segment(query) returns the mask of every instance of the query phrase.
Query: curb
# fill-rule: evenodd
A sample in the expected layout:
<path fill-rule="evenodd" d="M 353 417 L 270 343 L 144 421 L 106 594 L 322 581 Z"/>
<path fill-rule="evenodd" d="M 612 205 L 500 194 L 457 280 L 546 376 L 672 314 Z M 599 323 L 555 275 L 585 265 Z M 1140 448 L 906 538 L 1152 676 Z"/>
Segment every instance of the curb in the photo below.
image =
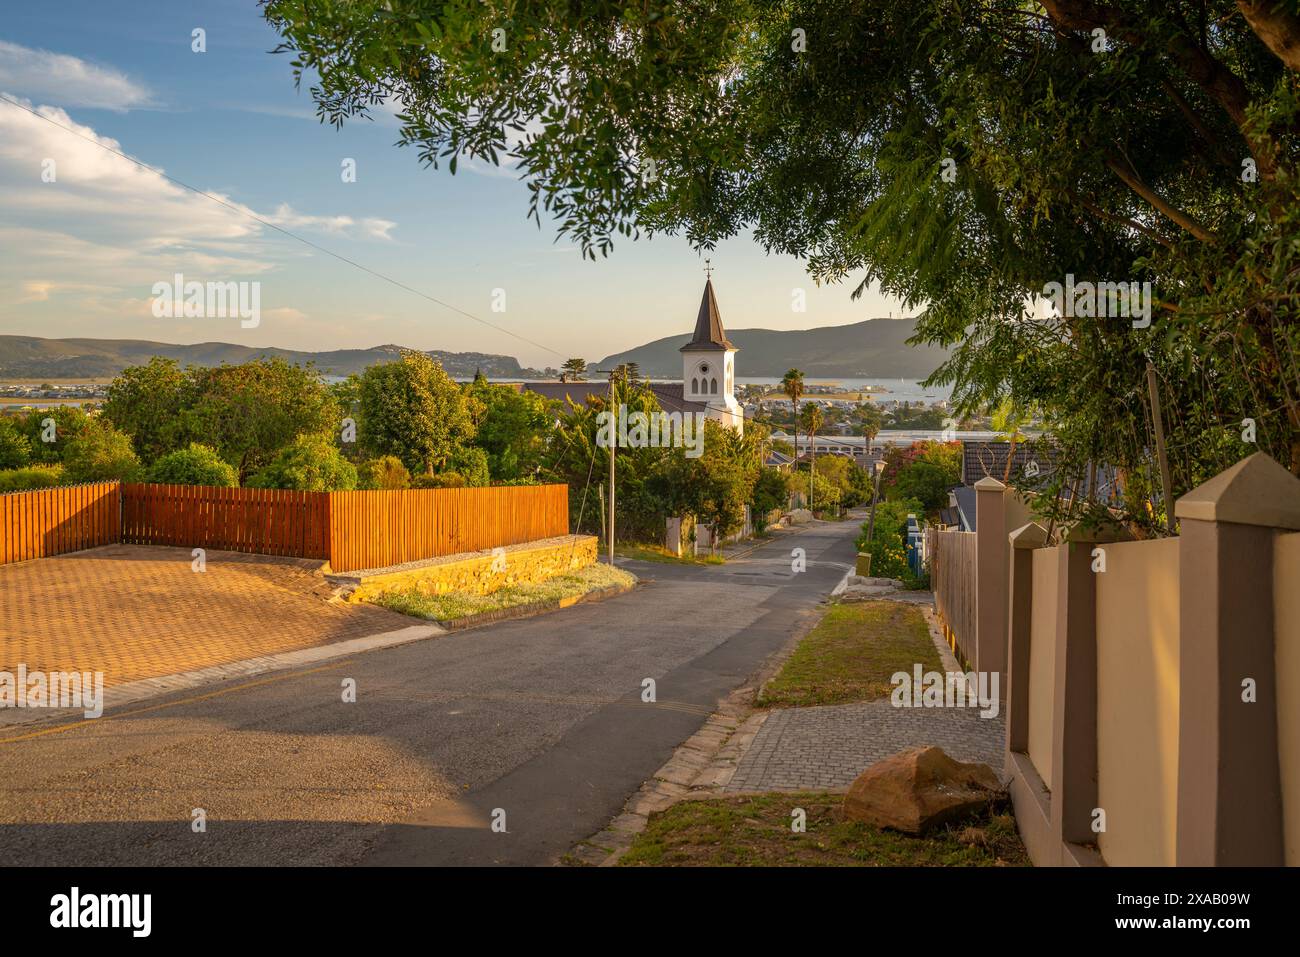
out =
<path fill-rule="evenodd" d="M 611 598 L 629 591 L 636 587 L 635 583 L 630 585 L 613 585 L 569 597 L 547 602 L 536 602 L 523 604 L 448 620 L 438 620 L 437 625 L 448 632 L 463 630 L 484 624 L 507 620 L 527 618 L 556 611 L 583 603 Z"/>

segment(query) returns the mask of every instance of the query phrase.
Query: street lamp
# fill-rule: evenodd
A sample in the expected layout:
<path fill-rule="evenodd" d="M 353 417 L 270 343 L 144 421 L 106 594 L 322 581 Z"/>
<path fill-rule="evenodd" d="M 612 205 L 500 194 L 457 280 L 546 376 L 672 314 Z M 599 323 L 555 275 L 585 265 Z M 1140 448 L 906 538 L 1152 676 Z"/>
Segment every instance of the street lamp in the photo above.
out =
<path fill-rule="evenodd" d="M 869 520 L 868 535 L 868 542 L 873 541 L 874 529 L 874 521 L 876 506 L 879 496 L 879 489 L 881 476 L 885 468 L 885 463 L 882 457 L 874 462 L 875 478 L 873 496 Z"/>

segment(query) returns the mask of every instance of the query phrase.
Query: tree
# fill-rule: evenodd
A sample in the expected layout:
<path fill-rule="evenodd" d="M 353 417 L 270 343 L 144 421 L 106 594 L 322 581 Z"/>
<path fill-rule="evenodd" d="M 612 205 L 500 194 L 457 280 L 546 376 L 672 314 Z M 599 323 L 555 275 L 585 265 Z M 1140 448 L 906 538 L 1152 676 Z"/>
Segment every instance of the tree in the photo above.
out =
<path fill-rule="evenodd" d="M 868 439 L 867 445 L 869 450 L 872 442 L 881 429 L 884 423 L 884 414 L 874 402 L 860 402 L 852 411 L 852 419 L 859 433 Z"/>
<path fill-rule="evenodd" d="M 791 400 L 793 407 L 793 417 L 795 460 L 798 460 L 799 410 L 799 400 L 804 392 L 804 375 L 799 369 L 791 368 L 784 375 L 782 379 L 782 388 L 784 392 Z"/>
<path fill-rule="evenodd" d="M 23 468 L 31 462 L 32 452 L 30 440 L 20 429 L 18 424 L 10 417 L 2 417 L 0 421 L 0 469 L 12 469 Z"/>
<path fill-rule="evenodd" d="M 587 372 L 587 364 L 585 360 L 581 358 L 569 358 L 562 364 L 561 373 L 561 381 L 574 382 L 585 381 Z"/>
<path fill-rule="evenodd" d="M 805 407 L 800 420 L 810 440 L 810 465 L 812 474 L 816 476 L 816 446 L 815 439 L 822 426 L 823 416 L 821 407 L 814 403 Z M 810 493 L 813 489 L 813 485 L 809 484 Z M 810 500 L 810 509 L 813 504 Z"/>
<path fill-rule="evenodd" d="M 542 461 L 551 422 L 546 400 L 536 393 L 475 380 L 467 390 L 476 403 L 474 410 L 476 416 L 474 444 L 486 452 L 489 473 L 493 480 L 511 481 L 533 476 Z"/>
<path fill-rule="evenodd" d="M 264 9 L 300 77 L 313 76 L 318 113 L 336 124 L 392 101 L 404 103 L 400 140 L 433 167 L 467 156 L 516 165 L 529 184 L 529 216 L 552 215 L 589 258 L 609 252 L 614 236 L 678 231 L 700 247 L 751 230 L 767 250 L 804 257 L 817 281 L 854 279 L 924 308 L 916 339 L 955 347 L 931 381 L 952 386 L 956 411 L 972 415 L 1007 396 L 1038 402 L 1059 443 L 1065 477 L 1098 460 L 1149 477 L 1150 406 L 1141 387 L 1148 360 L 1160 381 L 1176 496 L 1256 447 L 1300 470 L 1300 390 L 1296 386 L 1300 297 L 1300 97 L 1296 97 L 1300 19 L 1270 0 L 1174 0 L 1154 5 L 1115 0 L 1000 0 L 958 5 L 948 0 L 797 0 L 779 5 L 671 0 L 612 2 L 577 12 L 568 2 L 429 4 L 414 0 L 320 5 L 306 0 L 269 0 Z M 1072 281 L 1139 284 L 1138 321 L 1027 310 L 1027 299 Z M 512 55 L 501 57 L 487 38 L 508 21 Z M 1243 417 L 1257 422 L 1257 444 L 1230 441 Z"/>
<path fill-rule="evenodd" d="M 273 460 L 252 476 L 248 483 L 249 487 L 271 489 L 285 489 L 301 491 L 348 491 L 357 487 L 357 470 L 330 440 L 320 435 L 299 436 L 291 445 L 280 450 Z"/>
<path fill-rule="evenodd" d="M 365 490 L 399 490 L 411 487 L 411 477 L 409 471 L 397 457 L 389 455 L 367 460 L 358 467 L 358 488 Z"/>
<path fill-rule="evenodd" d="M 433 474 L 474 434 L 471 407 L 466 394 L 435 360 L 420 352 L 405 351 L 400 360 L 368 367 L 362 375 L 360 385 L 361 441 L 372 454 L 396 456 L 413 473 Z"/>
<path fill-rule="evenodd" d="M 32 464 L 56 464 L 61 462 L 69 445 L 89 424 L 91 418 L 81 409 L 75 406 L 61 405 L 53 408 L 32 410 L 16 423 L 28 442 Z"/>
<path fill-rule="evenodd" d="M 766 526 L 767 516 L 778 509 L 785 509 L 789 503 L 790 489 L 790 481 L 787 474 L 775 468 L 763 468 L 757 476 L 751 496 L 750 503 L 755 526 L 760 531 Z"/>
<path fill-rule="evenodd" d="M 66 482 L 77 483 L 117 480 L 129 481 L 136 476 L 140 465 L 129 436 L 101 420 L 93 418 L 67 445 L 63 455 L 63 477 Z"/>
<path fill-rule="evenodd" d="M 305 436 L 339 435 L 343 415 L 334 397 L 313 368 L 295 366 L 277 357 L 268 359 L 260 358 L 238 365 L 188 369 L 182 396 L 182 434 L 190 441 L 196 441 L 216 449 L 223 459 L 236 469 L 242 484 L 249 476 L 267 466 L 279 453 Z"/>
<path fill-rule="evenodd" d="M 131 436 L 133 448 L 141 461 L 150 462 L 172 451 L 184 448 L 182 411 L 186 402 L 187 376 L 174 359 L 154 356 L 145 365 L 126 368 L 110 383 L 105 404 L 101 413 L 104 419 Z"/>
<path fill-rule="evenodd" d="M 146 473 L 147 481 L 152 483 L 222 487 L 238 487 L 238 474 L 230 464 L 224 461 L 213 448 L 197 443 L 191 443 L 188 447 L 168 453 L 156 460 Z"/>
<path fill-rule="evenodd" d="M 926 513 L 932 513 L 947 505 L 947 490 L 950 484 L 942 468 L 928 461 L 920 460 L 911 463 L 899 473 L 893 487 L 893 492 L 898 498 L 918 502 Z"/>

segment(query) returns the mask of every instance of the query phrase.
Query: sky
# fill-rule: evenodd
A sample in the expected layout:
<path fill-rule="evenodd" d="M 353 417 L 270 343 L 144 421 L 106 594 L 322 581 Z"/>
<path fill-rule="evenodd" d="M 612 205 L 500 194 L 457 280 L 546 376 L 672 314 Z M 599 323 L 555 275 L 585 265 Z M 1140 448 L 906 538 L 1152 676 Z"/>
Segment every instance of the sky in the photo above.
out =
<path fill-rule="evenodd" d="M 737 237 L 704 254 L 679 237 L 617 241 L 609 258 L 589 261 L 543 217 L 542 228 L 526 218 L 528 193 L 515 174 L 478 164 L 461 165 L 455 176 L 421 166 L 414 149 L 397 147 L 398 125 L 389 112 L 336 129 L 318 122 L 308 89 L 295 90 L 288 55 L 271 53 L 278 40 L 252 0 L 136 0 L 126 3 L 53 2 L 7 5 L 0 23 L 0 94 L 28 109 L 0 100 L 0 333 L 52 337 L 132 338 L 178 343 L 218 341 L 316 351 L 393 343 L 414 348 L 507 354 L 538 369 L 577 355 L 592 361 L 658 338 L 690 333 L 702 294 L 705 255 L 712 260 L 717 298 L 727 328 L 803 329 L 905 314 L 899 302 L 870 292 L 855 302 L 849 295 L 856 280 L 818 288 L 793 257 L 769 256 L 749 237 Z M 155 285 L 180 273 L 186 281 L 257 283 L 260 310 L 256 325 L 235 315 L 187 319 L 154 315 Z M 251 215 L 455 308 L 445 308 L 250 219 Z M 792 309 L 794 288 L 806 290 L 806 312 Z M 194 29 L 203 29 L 207 52 L 192 50 Z M 355 161 L 355 182 L 344 182 L 344 160 Z M 103 147 L 165 172 L 175 183 Z"/>

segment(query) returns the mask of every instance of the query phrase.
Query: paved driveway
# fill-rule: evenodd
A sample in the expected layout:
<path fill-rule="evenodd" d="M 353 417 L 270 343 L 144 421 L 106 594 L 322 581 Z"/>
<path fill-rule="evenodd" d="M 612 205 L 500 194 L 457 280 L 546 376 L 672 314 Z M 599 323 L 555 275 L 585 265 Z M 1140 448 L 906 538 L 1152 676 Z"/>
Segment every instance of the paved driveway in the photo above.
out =
<path fill-rule="evenodd" d="M 413 625 L 412 619 L 375 607 L 327 602 L 331 588 L 317 572 L 321 562 L 209 550 L 204 573 L 193 571 L 190 549 L 168 547 L 113 545 L 45 559 L 0 566 L 0 671 L 14 672 L 21 662 L 31 671 L 103 671 L 108 686 L 400 629 Z"/>
<path fill-rule="evenodd" d="M 108 710 L 103 717 L 0 740 L 0 864 L 543 864 L 605 826 L 729 692 L 819 616 L 818 606 L 850 566 L 857 524 L 847 522 L 799 529 L 723 566 L 632 565 L 644 584 L 623 596 L 536 618 L 496 624 L 208 690 L 159 698 L 140 709 Z M 793 546 L 807 549 L 808 572 L 791 574 Z M 656 680 L 657 701 L 642 701 L 644 679 Z M 355 681 L 355 703 L 339 696 L 343 679 Z M 206 832 L 190 827 L 195 808 L 206 813 Z M 488 827 L 497 810 L 504 812 L 504 833 Z"/>

